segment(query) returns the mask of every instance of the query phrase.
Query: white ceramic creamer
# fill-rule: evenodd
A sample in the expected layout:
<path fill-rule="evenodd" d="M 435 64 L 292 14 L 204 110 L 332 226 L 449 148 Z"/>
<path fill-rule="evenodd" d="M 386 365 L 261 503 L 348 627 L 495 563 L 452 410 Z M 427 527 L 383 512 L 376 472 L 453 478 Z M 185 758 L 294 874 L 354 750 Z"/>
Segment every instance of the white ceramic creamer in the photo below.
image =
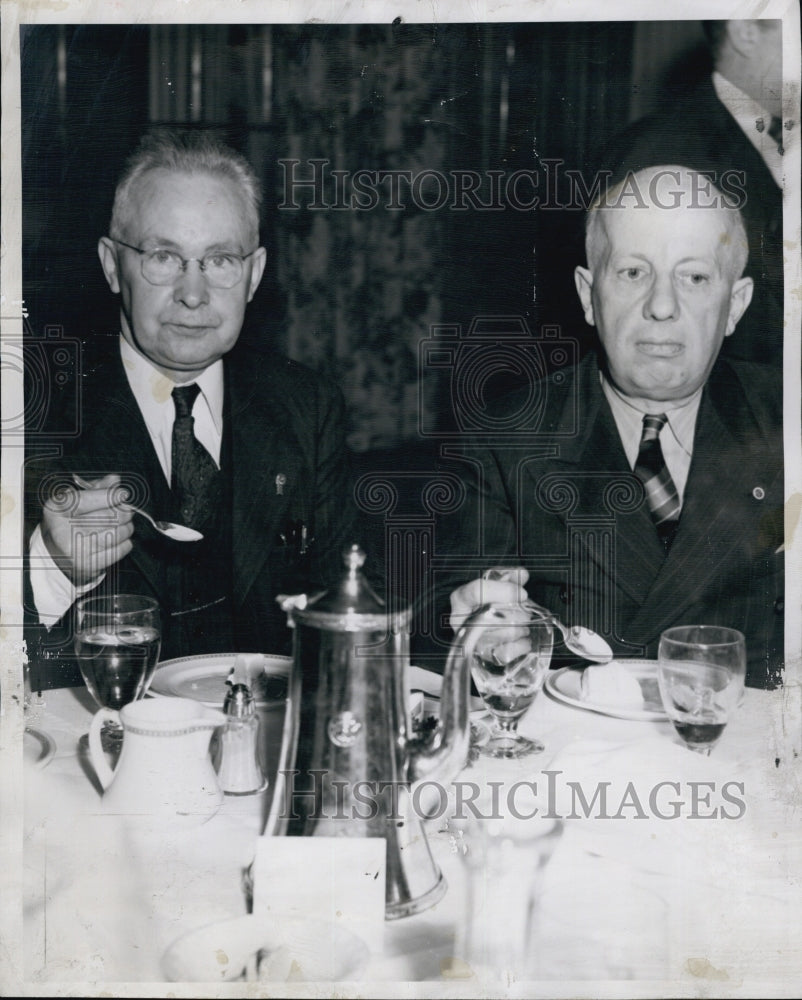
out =
<path fill-rule="evenodd" d="M 125 815 L 152 816 L 189 823 L 206 821 L 220 808 L 224 798 L 208 750 L 212 731 L 227 721 L 222 713 L 193 700 L 181 698 L 160 698 L 135 701 L 123 707 L 119 712 L 106 708 L 100 709 L 93 718 L 89 733 L 90 758 L 103 789 L 102 808 L 104 812 Z M 108 764 L 101 745 L 100 729 L 107 719 L 119 722 L 124 730 L 121 754 L 114 770 Z"/>

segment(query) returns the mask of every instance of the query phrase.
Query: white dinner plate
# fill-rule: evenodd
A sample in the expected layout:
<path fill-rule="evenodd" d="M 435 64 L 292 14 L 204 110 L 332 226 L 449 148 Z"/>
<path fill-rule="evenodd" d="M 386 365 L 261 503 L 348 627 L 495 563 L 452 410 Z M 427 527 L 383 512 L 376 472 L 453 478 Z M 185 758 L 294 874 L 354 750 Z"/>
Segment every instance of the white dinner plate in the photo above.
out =
<path fill-rule="evenodd" d="M 44 768 L 55 755 L 57 747 L 51 736 L 43 731 L 33 727 L 26 727 L 24 731 L 23 748 L 24 759 L 26 763 L 38 768 Z"/>
<path fill-rule="evenodd" d="M 643 696 L 643 707 L 639 709 L 625 706 L 620 707 L 581 699 L 581 669 L 567 667 L 549 672 L 545 684 L 546 691 L 556 700 L 571 706 L 613 717 L 636 721 L 650 721 L 665 720 L 667 716 L 662 706 L 657 677 L 658 660 L 638 659 L 618 659 L 612 662 L 620 664 L 639 682 Z"/>
<path fill-rule="evenodd" d="M 155 696 L 184 697 L 199 701 L 210 707 L 221 708 L 228 690 L 226 680 L 233 666 L 237 653 L 218 653 L 177 658 L 165 661 L 157 666 L 148 693 Z M 269 654 L 263 654 L 264 670 L 254 678 L 253 695 L 257 706 L 264 706 L 285 700 L 287 693 L 287 680 L 292 664 L 292 657 Z"/>

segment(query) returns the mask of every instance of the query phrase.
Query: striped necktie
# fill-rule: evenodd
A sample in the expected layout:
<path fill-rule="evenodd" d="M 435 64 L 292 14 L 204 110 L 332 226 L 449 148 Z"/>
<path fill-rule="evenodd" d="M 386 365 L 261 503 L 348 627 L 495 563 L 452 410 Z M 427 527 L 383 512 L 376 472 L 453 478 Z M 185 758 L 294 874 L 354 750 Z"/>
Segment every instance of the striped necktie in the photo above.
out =
<path fill-rule="evenodd" d="M 646 414 L 643 418 L 643 428 L 639 452 L 634 471 L 644 485 L 648 506 L 660 538 L 667 552 L 670 547 L 675 534 L 680 513 L 680 502 L 676 487 L 665 463 L 659 438 L 660 433 L 667 420 L 666 414 Z"/>
<path fill-rule="evenodd" d="M 220 478 L 216 464 L 207 450 L 195 436 L 192 408 L 201 388 L 196 383 L 186 386 L 177 386 L 172 390 L 175 412 L 172 436 L 172 465 L 171 488 L 175 498 L 179 522 L 188 527 L 203 531 L 209 527 L 220 501 Z"/>

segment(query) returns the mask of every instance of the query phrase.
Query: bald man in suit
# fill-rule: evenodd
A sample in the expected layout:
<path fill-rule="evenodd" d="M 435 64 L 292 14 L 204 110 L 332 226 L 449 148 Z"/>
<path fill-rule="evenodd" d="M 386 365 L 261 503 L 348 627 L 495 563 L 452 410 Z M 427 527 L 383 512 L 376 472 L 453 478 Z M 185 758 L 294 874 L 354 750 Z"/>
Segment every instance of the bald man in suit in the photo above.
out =
<path fill-rule="evenodd" d="M 733 337 L 753 295 L 753 280 L 743 273 L 748 250 L 741 214 L 699 174 L 671 165 L 635 173 L 640 201 L 615 189 L 588 213 L 586 237 L 587 266 L 576 267 L 575 280 L 585 318 L 598 332 L 602 352 L 500 401 L 493 426 L 507 428 L 496 440 L 465 439 L 459 468 L 466 486 L 467 503 L 437 526 L 437 617 L 457 627 L 474 608 L 488 601 L 518 601 L 528 595 L 572 625 L 585 625 L 604 635 L 617 655 L 655 657 L 661 631 L 678 624 L 714 624 L 736 628 L 746 635 L 749 685 L 771 688 L 780 682 L 783 668 L 783 464 L 781 375 L 773 368 L 720 358 L 722 343 Z M 653 455 L 655 435 L 661 450 L 660 491 L 643 472 L 644 453 Z M 705 207 L 692 204 L 701 187 L 707 192 Z"/>
<path fill-rule="evenodd" d="M 730 185 L 737 192 L 749 243 L 749 259 L 745 273 L 753 279 L 755 287 L 753 304 L 740 323 L 738 338 L 728 338 L 721 349 L 723 356 L 783 367 L 783 240 L 782 215 L 784 175 L 783 149 L 796 140 L 797 128 L 782 116 L 782 23 L 778 20 L 753 20 L 703 21 L 713 63 L 713 73 L 667 102 L 659 111 L 636 122 L 612 139 L 604 151 L 596 168 L 611 171 L 613 182 L 622 179 L 627 172 L 667 163 L 681 164 L 707 174 L 717 186 Z"/>

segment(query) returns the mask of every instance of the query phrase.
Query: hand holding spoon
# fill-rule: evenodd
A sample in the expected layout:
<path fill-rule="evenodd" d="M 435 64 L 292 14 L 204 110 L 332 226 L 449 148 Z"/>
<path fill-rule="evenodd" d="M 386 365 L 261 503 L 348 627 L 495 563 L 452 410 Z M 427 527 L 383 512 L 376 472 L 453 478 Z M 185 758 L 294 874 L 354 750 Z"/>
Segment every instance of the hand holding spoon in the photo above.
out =
<path fill-rule="evenodd" d="M 528 599 L 521 602 L 522 606 L 540 612 L 555 627 L 560 631 L 565 646 L 572 652 L 581 658 L 600 663 L 610 662 L 613 658 L 613 652 L 605 640 L 596 633 L 589 629 L 581 626 L 567 626 L 555 615 L 549 610 Z M 483 573 L 483 578 L 489 580 L 509 580 L 514 579 L 514 571 L 508 571 L 502 568 L 492 568 Z"/>
<path fill-rule="evenodd" d="M 156 520 L 145 511 L 132 505 L 125 505 L 126 508 L 143 517 L 160 533 L 176 541 L 185 542 L 199 541 L 203 539 L 204 535 L 194 529 L 167 521 Z M 72 477 L 75 484 L 82 489 L 91 489 L 95 488 L 92 483 L 73 473 Z"/>

